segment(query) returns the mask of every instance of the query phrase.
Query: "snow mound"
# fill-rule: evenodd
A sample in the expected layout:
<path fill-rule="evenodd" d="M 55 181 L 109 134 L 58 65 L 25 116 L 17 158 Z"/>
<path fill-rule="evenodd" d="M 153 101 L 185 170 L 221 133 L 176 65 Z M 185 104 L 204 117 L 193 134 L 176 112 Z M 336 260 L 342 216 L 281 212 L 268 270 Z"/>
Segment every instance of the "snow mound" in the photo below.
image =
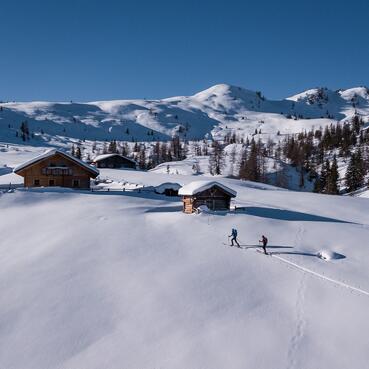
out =
<path fill-rule="evenodd" d="M 345 256 L 341 254 L 337 253 L 333 251 L 327 250 L 322 250 L 318 252 L 317 256 L 322 259 L 328 261 L 341 259 L 345 258 Z"/>

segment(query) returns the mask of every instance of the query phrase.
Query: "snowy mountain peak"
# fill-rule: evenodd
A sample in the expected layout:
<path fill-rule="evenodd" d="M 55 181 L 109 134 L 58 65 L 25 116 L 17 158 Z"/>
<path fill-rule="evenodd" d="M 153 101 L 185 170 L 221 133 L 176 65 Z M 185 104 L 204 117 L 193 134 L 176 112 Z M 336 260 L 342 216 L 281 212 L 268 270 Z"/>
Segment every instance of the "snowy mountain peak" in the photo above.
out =
<path fill-rule="evenodd" d="M 325 87 L 321 87 L 317 88 L 309 89 L 300 93 L 287 98 L 289 100 L 295 101 L 304 102 L 310 105 L 312 105 L 315 103 L 319 103 L 328 101 L 329 97 L 335 94 L 335 92 Z"/>
<path fill-rule="evenodd" d="M 346 100 L 351 100 L 355 99 L 360 98 L 367 100 L 369 100 L 369 88 L 368 88 L 364 86 L 360 86 L 362 87 L 357 87 L 351 88 L 344 90 L 340 90 L 340 92 L 339 92 L 341 97 Z"/>
<path fill-rule="evenodd" d="M 226 84 L 217 84 L 205 90 L 201 91 L 193 96 L 194 97 L 203 100 L 219 97 L 224 98 L 239 99 L 244 100 L 250 98 L 255 98 L 261 94 L 253 91 L 237 86 Z"/>
<path fill-rule="evenodd" d="M 333 91 L 325 87 L 316 88 L 307 90 L 300 93 L 287 98 L 288 100 L 304 102 L 310 105 L 317 103 L 327 102 L 331 99 L 336 99 L 342 98 L 343 100 L 350 101 L 360 98 L 367 100 L 369 100 L 369 89 L 364 86 L 359 87 L 355 87 L 347 89 L 342 89 L 335 91 Z"/>

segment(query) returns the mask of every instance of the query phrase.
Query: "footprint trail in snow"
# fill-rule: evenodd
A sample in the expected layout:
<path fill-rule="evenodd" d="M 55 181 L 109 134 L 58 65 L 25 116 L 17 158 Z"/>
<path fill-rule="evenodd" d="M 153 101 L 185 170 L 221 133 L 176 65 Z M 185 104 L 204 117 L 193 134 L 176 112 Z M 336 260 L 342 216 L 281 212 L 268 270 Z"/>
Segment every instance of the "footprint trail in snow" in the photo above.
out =
<path fill-rule="evenodd" d="M 300 344 L 303 338 L 305 330 L 306 323 L 305 318 L 304 308 L 305 302 L 305 281 L 306 277 L 304 272 L 301 278 L 298 286 L 296 302 L 295 306 L 296 316 L 296 324 L 294 333 L 290 341 L 287 354 L 287 359 L 288 363 L 287 365 L 287 369 L 291 369 L 300 367 L 297 362 L 296 353 L 298 352 Z"/>

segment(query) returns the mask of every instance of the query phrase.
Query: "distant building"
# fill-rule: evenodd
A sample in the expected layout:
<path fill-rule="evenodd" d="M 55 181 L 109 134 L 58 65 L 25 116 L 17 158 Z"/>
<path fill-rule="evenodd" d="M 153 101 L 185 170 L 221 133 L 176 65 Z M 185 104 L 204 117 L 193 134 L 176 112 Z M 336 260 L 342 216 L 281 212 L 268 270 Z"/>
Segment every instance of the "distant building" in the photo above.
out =
<path fill-rule="evenodd" d="M 105 154 L 95 157 L 91 164 L 95 165 L 98 168 L 129 168 L 136 169 L 137 165 L 137 163 L 133 160 L 119 154 L 113 154 L 115 153 L 111 154 Z"/>
<path fill-rule="evenodd" d="M 13 171 L 24 178 L 24 186 L 26 187 L 55 186 L 86 189 L 90 188 L 90 179 L 95 178 L 99 175 L 99 171 L 95 168 L 65 152 L 56 149 L 52 149 L 16 167 Z"/>
<path fill-rule="evenodd" d="M 211 210 L 226 210 L 230 208 L 230 199 L 236 197 L 237 193 L 228 187 L 216 181 L 195 181 L 183 186 L 178 193 L 182 196 L 183 202 L 183 211 L 186 213 L 194 213 L 199 206 L 206 205 Z"/>
<path fill-rule="evenodd" d="M 173 183 L 167 182 L 155 187 L 155 192 L 159 194 L 163 194 L 167 196 L 178 196 L 178 192 L 181 187 L 183 187 L 179 184 L 177 183 Z"/>

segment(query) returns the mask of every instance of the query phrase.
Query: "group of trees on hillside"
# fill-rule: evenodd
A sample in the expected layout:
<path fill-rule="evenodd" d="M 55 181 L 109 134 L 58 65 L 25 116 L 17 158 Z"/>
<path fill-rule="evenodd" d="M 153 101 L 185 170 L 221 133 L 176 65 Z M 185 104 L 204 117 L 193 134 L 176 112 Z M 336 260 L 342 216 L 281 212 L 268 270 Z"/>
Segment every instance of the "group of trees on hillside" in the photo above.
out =
<path fill-rule="evenodd" d="M 329 194 L 338 194 L 340 187 L 346 187 L 346 192 L 351 192 L 356 190 L 364 185 L 364 181 L 369 167 L 369 153 L 368 149 L 369 135 L 369 130 L 363 129 L 364 123 L 360 116 L 355 115 L 350 122 L 332 124 L 323 130 L 321 128 L 298 134 L 296 138 L 294 136 L 286 138 L 283 144 L 283 152 L 292 165 L 300 168 L 300 173 L 304 172 L 308 174 L 309 178 L 314 180 L 314 191 Z M 338 168 L 337 157 L 341 157 L 341 162 L 348 162 L 345 178 L 340 178 Z"/>
<path fill-rule="evenodd" d="M 92 146 L 92 152 L 94 156 L 102 154 L 115 153 L 134 159 L 138 164 L 141 169 L 151 169 L 164 162 L 178 161 L 186 158 L 187 148 L 187 142 L 180 140 L 181 139 L 175 135 L 170 142 L 156 142 L 156 144 L 144 142 L 136 142 L 130 145 L 127 141 L 121 142 L 114 140 L 103 144 L 102 148 L 97 148 L 97 144 L 95 141 Z M 77 146 L 72 145 L 71 150 L 71 154 L 77 158 L 81 158 L 85 149 L 81 140 Z"/>
<path fill-rule="evenodd" d="M 234 163 L 234 157 L 230 157 L 231 164 L 239 165 L 238 177 L 242 179 L 260 182 L 268 182 L 269 178 L 266 168 L 266 162 L 269 158 L 280 164 L 280 169 L 276 171 L 275 184 L 286 187 L 288 181 L 284 172 L 287 164 L 295 167 L 299 175 L 299 187 L 304 187 L 307 180 L 314 182 L 314 192 L 330 194 L 339 194 L 341 188 L 346 188 L 346 192 L 352 192 L 365 185 L 365 178 L 369 170 L 369 130 L 365 129 L 363 119 L 355 114 L 352 119 L 342 124 L 338 122 L 324 128 L 314 129 L 295 135 L 285 135 L 279 142 L 274 142 L 269 139 L 267 142 L 255 141 L 254 137 L 242 141 L 242 152 L 238 163 Z M 224 163 L 223 148 L 229 143 L 240 143 L 233 134 L 229 134 L 223 144 L 213 144 L 213 150 L 210 156 L 210 174 L 222 174 L 222 167 L 219 163 Z M 338 156 L 341 163 L 348 163 L 345 178 L 340 178 L 338 163 Z"/>

